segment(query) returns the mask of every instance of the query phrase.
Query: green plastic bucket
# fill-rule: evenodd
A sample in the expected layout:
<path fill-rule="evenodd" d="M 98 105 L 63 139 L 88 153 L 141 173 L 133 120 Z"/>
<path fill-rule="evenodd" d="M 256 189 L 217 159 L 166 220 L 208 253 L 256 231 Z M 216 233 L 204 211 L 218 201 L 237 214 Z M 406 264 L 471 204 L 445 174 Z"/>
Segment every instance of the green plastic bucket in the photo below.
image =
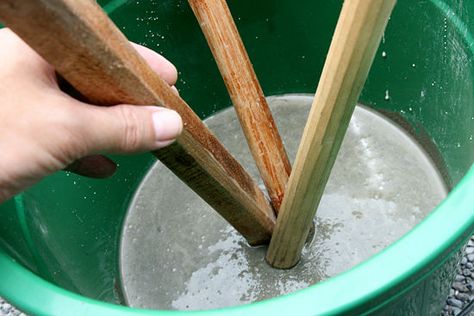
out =
<path fill-rule="evenodd" d="M 118 245 L 122 222 L 135 189 L 154 160 L 150 154 L 116 158 L 120 168 L 115 176 L 106 180 L 91 180 L 63 172 L 52 175 L 32 188 L 1 205 L 0 238 L 0 295 L 27 313 L 44 315 L 167 315 L 196 314 L 304 315 L 333 314 L 434 315 L 440 312 L 454 276 L 462 245 L 474 231 L 474 124 L 474 70 L 472 61 L 474 52 L 474 2 L 458 0 L 427 0 L 421 1 L 399 0 L 389 24 L 360 100 L 364 104 L 395 118 L 426 146 L 452 190 L 447 198 L 420 224 L 389 248 L 345 273 L 295 293 L 252 304 L 219 310 L 195 312 L 181 312 L 142 310 L 120 306 L 121 299 L 118 266 Z M 314 92 L 341 6 L 343 1 L 239 0 L 229 4 L 266 95 Z M 170 0 L 145 0 L 135 1 L 117 0 L 100 2 L 120 28 L 130 39 L 162 53 L 178 66 L 181 75 L 177 84 L 181 94 L 201 117 L 205 117 L 229 105 L 230 100 L 202 34 L 186 1 Z"/>

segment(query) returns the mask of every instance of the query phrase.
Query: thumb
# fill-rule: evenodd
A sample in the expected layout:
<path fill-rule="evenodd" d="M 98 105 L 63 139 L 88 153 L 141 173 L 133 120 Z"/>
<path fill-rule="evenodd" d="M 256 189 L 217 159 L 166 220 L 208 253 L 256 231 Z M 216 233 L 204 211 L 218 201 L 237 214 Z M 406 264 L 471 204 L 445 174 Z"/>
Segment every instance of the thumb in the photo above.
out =
<path fill-rule="evenodd" d="M 172 143 L 181 132 L 183 127 L 182 120 L 177 112 L 162 107 L 150 106 L 122 105 L 107 107 L 87 106 L 87 125 L 85 128 L 84 134 L 89 153 L 105 152 L 106 153 L 134 153 L 155 150 L 166 146 Z"/>

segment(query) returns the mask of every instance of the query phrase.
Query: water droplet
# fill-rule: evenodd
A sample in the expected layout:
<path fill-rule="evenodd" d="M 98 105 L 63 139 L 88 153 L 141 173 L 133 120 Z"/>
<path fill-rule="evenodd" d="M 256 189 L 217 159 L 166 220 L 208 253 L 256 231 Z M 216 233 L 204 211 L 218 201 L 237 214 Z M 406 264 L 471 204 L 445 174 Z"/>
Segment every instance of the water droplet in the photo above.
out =
<path fill-rule="evenodd" d="M 390 100 L 389 90 L 386 90 L 385 93 L 385 97 L 383 98 L 387 101 Z"/>
<path fill-rule="evenodd" d="M 412 66 L 414 68 L 416 68 L 416 64 L 413 63 Z"/>
<path fill-rule="evenodd" d="M 382 58 L 387 58 L 387 54 L 384 50 L 382 53 Z"/>

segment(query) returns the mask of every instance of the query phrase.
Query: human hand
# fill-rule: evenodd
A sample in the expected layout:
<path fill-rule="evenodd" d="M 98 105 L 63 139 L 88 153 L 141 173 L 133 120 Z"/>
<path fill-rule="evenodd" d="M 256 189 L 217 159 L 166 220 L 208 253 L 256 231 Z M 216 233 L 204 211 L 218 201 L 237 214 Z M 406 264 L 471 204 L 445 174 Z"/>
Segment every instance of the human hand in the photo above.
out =
<path fill-rule="evenodd" d="M 82 174 L 103 177 L 110 175 L 115 171 L 115 164 L 98 153 L 119 153 L 124 154 L 148 151 L 161 148 L 172 143 L 182 130 L 182 120 L 176 112 L 161 107 L 149 106 L 118 105 L 109 107 L 101 107 L 79 101 L 60 90 L 54 69 L 9 29 L 1 29 L 0 34 L 0 58 L 2 65 L 0 69 L 0 203 L 27 188 L 46 176 L 69 166 L 69 170 Z M 142 46 L 134 44 L 135 48 L 156 72 L 172 86 L 177 80 L 177 69 L 162 56 Z"/>

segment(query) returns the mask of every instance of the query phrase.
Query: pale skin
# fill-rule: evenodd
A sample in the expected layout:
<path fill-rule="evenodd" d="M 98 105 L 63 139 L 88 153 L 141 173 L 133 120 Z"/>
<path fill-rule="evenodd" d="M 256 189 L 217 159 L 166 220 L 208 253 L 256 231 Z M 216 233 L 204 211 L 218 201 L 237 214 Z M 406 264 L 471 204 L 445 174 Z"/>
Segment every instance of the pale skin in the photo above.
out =
<path fill-rule="evenodd" d="M 110 160 L 98 154 L 129 154 L 154 150 L 171 144 L 182 131 L 182 120 L 176 112 L 164 108 L 151 105 L 140 106 L 123 104 L 107 107 L 102 107 L 79 101 L 61 90 L 58 85 L 58 79 L 53 68 L 12 32 L 4 28 L 0 32 L 0 111 L 0 204 L 50 174 L 65 169 L 87 176 L 100 177 L 110 176 L 115 170 L 115 164 Z M 162 56 L 142 46 L 134 44 L 135 48 L 156 72 L 172 87 L 178 78 L 176 68 Z"/>

